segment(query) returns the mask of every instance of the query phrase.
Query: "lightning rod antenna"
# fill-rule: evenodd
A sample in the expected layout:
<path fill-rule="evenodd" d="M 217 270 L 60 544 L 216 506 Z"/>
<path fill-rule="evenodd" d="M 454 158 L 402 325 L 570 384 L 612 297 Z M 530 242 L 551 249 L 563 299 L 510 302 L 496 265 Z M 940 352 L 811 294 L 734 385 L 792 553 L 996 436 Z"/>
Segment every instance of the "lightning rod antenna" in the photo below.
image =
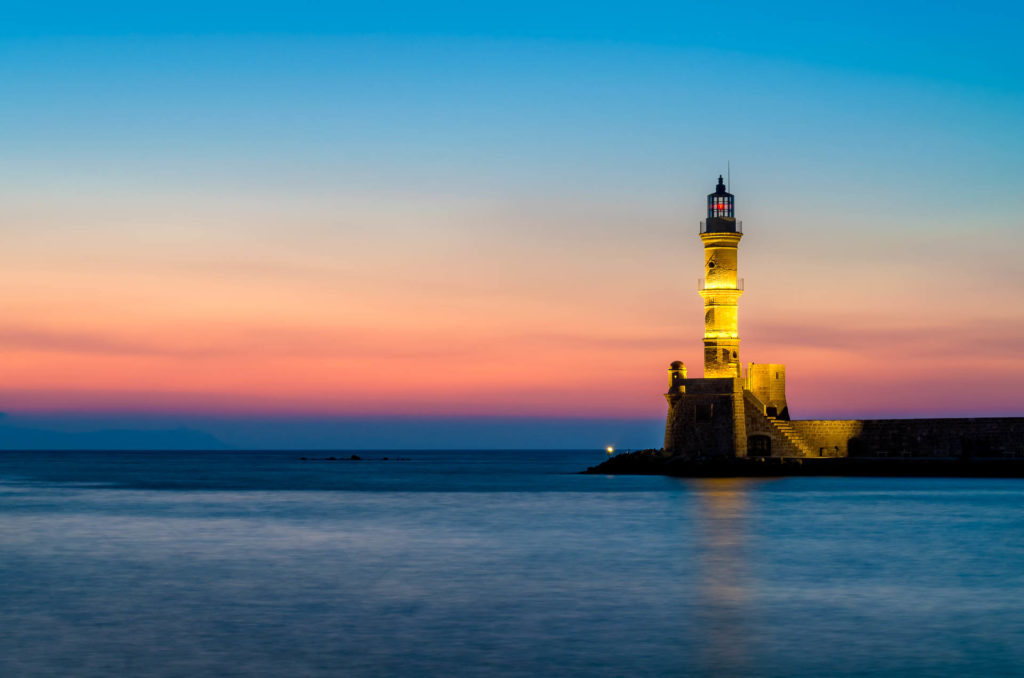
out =
<path fill-rule="evenodd" d="M 730 161 L 727 161 L 727 191 L 731 192 L 731 165 Z"/>

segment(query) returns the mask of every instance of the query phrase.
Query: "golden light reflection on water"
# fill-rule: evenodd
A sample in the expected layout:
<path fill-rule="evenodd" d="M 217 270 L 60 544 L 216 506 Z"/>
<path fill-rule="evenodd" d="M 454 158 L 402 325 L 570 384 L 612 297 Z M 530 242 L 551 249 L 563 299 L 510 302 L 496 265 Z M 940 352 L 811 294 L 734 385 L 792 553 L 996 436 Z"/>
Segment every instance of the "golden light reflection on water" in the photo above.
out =
<path fill-rule="evenodd" d="M 750 600 L 749 575 L 754 565 L 745 549 L 750 522 L 749 495 L 753 486 L 767 481 L 725 478 L 690 480 L 685 482 L 696 497 L 693 532 L 696 594 L 694 598 L 695 628 L 699 630 L 697 663 L 712 675 L 750 675 L 748 644 L 751 638 L 749 607 Z"/>

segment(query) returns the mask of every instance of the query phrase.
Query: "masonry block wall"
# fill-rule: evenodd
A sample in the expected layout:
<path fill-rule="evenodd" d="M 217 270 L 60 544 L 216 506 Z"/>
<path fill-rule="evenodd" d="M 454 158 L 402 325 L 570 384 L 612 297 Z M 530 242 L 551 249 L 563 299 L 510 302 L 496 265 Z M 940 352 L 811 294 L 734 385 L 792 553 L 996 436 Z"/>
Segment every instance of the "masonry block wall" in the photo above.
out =
<path fill-rule="evenodd" d="M 785 368 L 784 364 L 764 363 L 750 363 L 748 370 L 748 382 L 750 391 L 765 407 L 768 414 L 785 420 L 789 419 L 785 388 Z"/>
<path fill-rule="evenodd" d="M 747 440 L 744 424 L 743 380 L 736 378 L 713 378 L 709 379 L 682 379 L 677 381 L 666 397 L 669 407 L 666 426 L 665 449 L 668 453 L 692 458 L 720 456 L 729 457 L 746 456 Z"/>
<path fill-rule="evenodd" d="M 778 423 L 765 414 L 765 405 L 750 391 L 746 391 L 744 402 L 744 419 L 747 444 L 747 456 L 764 456 L 760 453 L 768 452 L 770 456 L 798 457 L 806 456 L 796 443 L 779 427 Z M 762 438 L 767 438 L 769 442 L 765 443 Z"/>
<path fill-rule="evenodd" d="M 692 379 L 679 382 L 674 393 L 665 394 L 669 404 L 665 446 L 667 453 L 693 458 L 724 456 L 826 457 L 1024 457 L 1024 418 L 963 418 L 864 420 L 806 420 L 786 421 L 765 415 L 765 405 L 737 379 Z"/>
<path fill-rule="evenodd" d="M 1024 456 L 1024 418 L 943 418 L 939 419 L 862 420 L 860 431 L 848 440 L 849 456 L 959 457 L 1005 457 Z"/>
<path fill-rule="evenodd" d="M 849 441 L 861 433 L 864 422 L 856 420 L 795 420 L 790 423 L 797 435 L 804 440 L 810 452 L 807 456 L 831 456 L 844 457 L 849 455 Z"/>

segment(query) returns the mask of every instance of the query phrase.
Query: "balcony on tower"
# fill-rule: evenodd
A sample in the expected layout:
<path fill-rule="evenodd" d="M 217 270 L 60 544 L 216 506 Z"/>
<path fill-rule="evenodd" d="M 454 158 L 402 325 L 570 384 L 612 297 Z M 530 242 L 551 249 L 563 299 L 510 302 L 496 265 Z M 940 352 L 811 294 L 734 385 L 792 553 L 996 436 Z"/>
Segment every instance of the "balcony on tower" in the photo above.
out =
<path fill-rule="evenodd" d="M 742 233 L 742 223 L 735 220 L 734 207 L 734 196 L 727 191 L 722 177 L 720 174 L 715 192 L 707 195 L 707 220 L 701 222 L 700 233 Z"/>
<path fill-rule="evenodd" d="M 724 281 L 709 281 L 704 278 L 698 278 L 697 283 L 697 287 L 698 291 L 715 290 L 733 290 L 744 291 L 744 279 L 738 277 L 734 282 Z"/>
<path fill-rule="evenodd" d="M 700 221 L 699 234 L 724 232 L 733 233 L 743 233 L 743 221 L 732 219 L 731 222 L 723 223 L 724 218 L 718 218 Z"/>

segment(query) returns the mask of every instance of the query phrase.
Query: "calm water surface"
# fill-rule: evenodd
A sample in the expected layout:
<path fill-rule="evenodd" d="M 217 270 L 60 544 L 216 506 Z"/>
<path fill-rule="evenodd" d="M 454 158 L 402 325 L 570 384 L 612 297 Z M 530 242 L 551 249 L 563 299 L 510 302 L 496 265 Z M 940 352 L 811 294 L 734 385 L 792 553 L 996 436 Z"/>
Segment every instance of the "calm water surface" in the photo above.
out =
<path fill-rule="evenodd" d="M 302 453 L 0 453 L 0 676 L 558 676 L 1024 676 L 1024 480 L 815 478 L 691 481 L 652 477 L 579 476 L 572 473 L 600 461 L 599 452 L 367 452 L 364 461 L 301 461 Z"/>

